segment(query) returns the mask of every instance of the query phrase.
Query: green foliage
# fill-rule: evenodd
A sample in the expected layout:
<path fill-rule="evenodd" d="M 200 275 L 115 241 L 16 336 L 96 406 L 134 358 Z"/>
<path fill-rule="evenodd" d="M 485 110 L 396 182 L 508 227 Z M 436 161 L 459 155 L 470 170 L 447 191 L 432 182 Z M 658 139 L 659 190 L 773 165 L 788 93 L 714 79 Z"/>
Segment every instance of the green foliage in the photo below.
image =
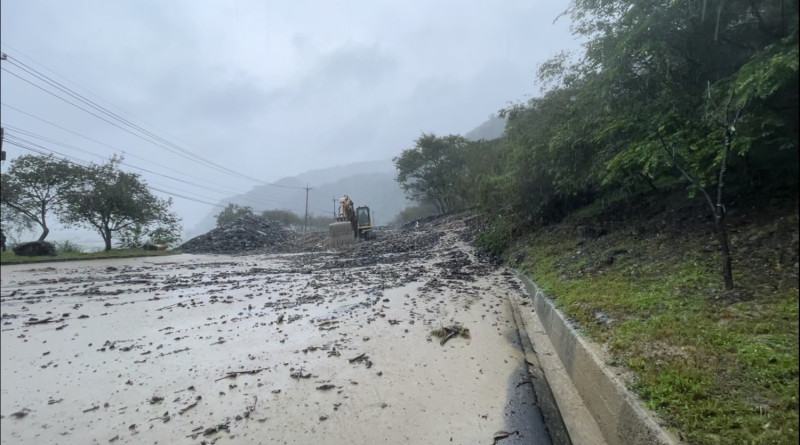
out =
<path fill-rule="evenodd" d="M 146 244 L 161 245 L 172 247 L 180 244 L 181 239 L 180 235 L 181 227 L 176 214 L 169 212 L 163 215 L 161 219 L 148 225 L 136 224 L 120 231 L 119 242 L 119 247 L 123 249 L 140 249 Z"/>
<path fill-rule="evenodd" d="M 488 229 L 482 232 L 477 238 L 475 242 L 478 247 L 491 253 L 499 256 L 509 248 L 515 239 L 518 232 L 517 228 L 517 224 L 508 217 L 501 215 L 497 215 L 492 219 Z"/>
<path fill-rule="evenodd" d="M 217 227 L 220 227 L 243 217 L 251 217 L 255 216 L 253 210 L 250 206 L 242 206 L 233 203 L 229 203 L 226 208 L 216 215 Z"/>
<path fill-rule="evenodd" d="M 459 152 L 469 143 L 463 136 L 452 135 L 441 137 L 424 133 L 416 140 L 413 148 L 404 150 L 401 155 L 392 159 L 398 171 L 396 179 L 409 199 L 419 202 L 426 201 L 434 203 L 442 214 L 461 208 L 463 203 L 458 192 L 458 186 L 464 175 L 464 162 Z"/>
<path fill-rule="evenodd" d="M 301 227 L 305 224 L 304 218 L 291 211 L 285 210 L 266 210 L 261 213 L 261 216 L 270 220 L 279 222 L 288 227 Z"/>
<path fill-rule="evenodd" d="M 170 209 L 172 201 L 161 199 L 151 193 L 139 175 L 119 170 L 118 166 L 122 158 L 114 157 L 108 163 L 100 165 L 92 164 L 87 167 L 82 167 L 77 186 L 67 194 L 63 220 L 67 223 L 92 228 L 98 231 L 104 241 L 106 252 L 112 248 L 112 238 L 115 233 L 123 233 L 131 243 L 137 243 L 142 233 L 151 236 L 155 233 L 167 238 L 177 237 L 180 230 L 178 218 Z"/>
<path fill-rule="evenodd" d="M 431 216 L 437 215 L 439 212 L 435 205 L 423 202 L 417 205 L 404 208 L 395 218 L 394 222 L 392 223 L 401 225 Z"/>
<path fill-rule="evenodd" d="M 54 241 L 52 242 L 58 254 L 62 254 L 83 253 L 84 249 L 79 245 L 69 240 L 65 240 L 63 241 Z"/>
<path fill-rule="evenodd" d="M 42 230 L 39 240 L 45 240 L 49 233 L 47 222 L 47 217 L 50 212 L 60 213 L 64 211 L 66 195 L 73 190 L 78 183 L 75 179 L 78 172 L 77 167 L 68 161 L 57 159 L 51 156 L 24 155 L 13 159 L 7 172 L 2 175 L 0 189 L 0 201 L 3 205 L 3 213 L 11 212 L 15 215 L 3 216 L 4 225 L 20 227 L 26 226 L 30 227 L 32 222 L 38 224 Z"/>
<path fill-rule="evenodd" d="M 798 157 L 798 4 L 775 1 L 737 2 L 676 2 L 661 0 L 573 0 L 567 13 L 573 20 L 573 32 L 587 41 L 581 59 L 563 52 L 541 66 L 538 78 L 545 87 L 542 96 L 500 111 L 507 120 L 505 133 L 492 168 L 468 177 L 470 184 L 458 187 L 467 204 L 488 213 L 497 212 L 533 228 L 557 222 L 579 206 L 645 188 L 658 191 L 658 184 L 670 184 L 681 178 L 687 186 L 689 198 L 702 196 L 712 217 L 712 226 L 722 249 L 723 274 L 727 288 L 733 286 L 724 216 L 731 192 L 740 193 L 759 183 L 772 182 L 777 189 L 786 184 L 796 187 L 796 169 L 786 168 L 787 161 Z M 483 165 L 486 158 L 462 157 L 458 168 L 464 172 Z M 769 155 L 780 149 L 795 153 L 794 157 Z M 501 237 L 486 242 L 495 248 L 505 245 Z"/>
<path fill-rule="evenodd" d="M 682 248 L 664 249 L 660 236 L 634 241 L 622 236 L 585 243 L 576 249 L 574 238 L 557 236 L 560 231 L 538 235 L 526 251 L 524 268 L 564 313 L 579 324 L 582 331 L 607 346 L 615 362 L 625 364 L 636 376 L 630 380 L 633 390 L 672 427 L 680 431 L 688 443 L 705 444 L 730 443 L 796 443 L 798 439 L 797 416 L 799 365 L 797 332 L 800 312 L 796 282 L 779 292 L 762 292 L 756 284 L 757 296 L 731 305 L 711 296 L 709 289 L 717 289 L 715 259 L 691 253 L 696 246 L 688 245 L 688 257 Z M 613 262 L 602 261 L 609 252 L 625 252 Z M 764 281 L 775 283 L 775 277 Z"/>
<path fill-rule="evenodd" d="M 323 216 L 312 216 L 310 215 L 308 219 L 306 231 L 311 232 L 328 232 L 329 226 L 333 221 L 331 217 Z M 295 230 L 299 230 L 301 228 L 299 223 Z M 306 224 L 305 222 L 301 223 L 305 226 Z"/>
<path fill-rule="evenodd" d="M 6 245 L 9 246 L 19 242 L 22 233 L 31 231 L 36 223 L 31 218 L 27 217 L 24 213 L 18 212 L 0 201 L 0 229 L 6 238 Z"/>
<path fill-rule="evenodd" d="M 155 226 L 150 229 L 148 233 L 148 243 L 153 244 L 165 245 L 169 247 L 173 247 L 181 243 L 181 238 L 180 234 L 181 230 L 181 226 L 176 214 L 171 212 L 162 216 L 160 220 L 156 222 Z"/>

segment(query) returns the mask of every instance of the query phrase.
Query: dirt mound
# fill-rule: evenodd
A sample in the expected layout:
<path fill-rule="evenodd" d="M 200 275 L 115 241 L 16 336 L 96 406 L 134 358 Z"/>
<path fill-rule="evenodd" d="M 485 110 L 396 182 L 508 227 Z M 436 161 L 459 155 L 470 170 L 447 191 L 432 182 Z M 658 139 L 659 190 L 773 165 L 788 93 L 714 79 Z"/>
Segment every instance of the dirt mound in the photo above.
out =
<path fill-rule="evenodd" d="M 313 251 L 321 249 L 321 237 L 313 234 L 299 234 L 278 222 L 257 216 L 246 216 L 214 229 L 202 235 L 193 238 L 175 249 L 187 253 L 237 254 L 258 253 L 290 253 L 304 251 Z"/>
<path fill-rule="evenodd" d="M 440 240 L 445 233 L 452 232 L 462 242 L 470 243 L 474 238 L 478 230 L 472 222 L 475 216 L 471 214 L 454 215 L 433 217 L 408 224 L 398 229 L 386 227 L 375 229 L 375 239 L 367 240 L 359 240 L 349 248 L 337 249 L 334 261 L 329 267 L 348 267 L 372 265 L 379 263 L 392 263 L 413 258 L 431 257 L 431 250 Z M 242 254 L 319 252 L 328 250 L 326 240 L 330 236 L 326 233 L 298 233 L 278 222 L 255 216 L 246 216 L 194 238 L 174 249 L 185 253 L 210 254 Z"/>

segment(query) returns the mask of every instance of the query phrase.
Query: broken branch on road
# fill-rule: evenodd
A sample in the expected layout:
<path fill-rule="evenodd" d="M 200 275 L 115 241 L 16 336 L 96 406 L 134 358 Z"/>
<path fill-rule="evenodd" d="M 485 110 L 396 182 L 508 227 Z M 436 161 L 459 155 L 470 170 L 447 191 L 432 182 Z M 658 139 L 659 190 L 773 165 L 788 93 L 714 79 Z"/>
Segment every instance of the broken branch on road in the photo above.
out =
<path fill-rule="evenodd" d="M 246 374 L 255 374 L 260 372 L 265 368 L 259 368 L 259 369 L 240 371 L 233 371 L 229 372 L 224 376 L 217 379 L 214 381 L 218 381 L 227 378 L 235 378 L 239 375 Z"/>
<path fill-rule="evenodd" d="M 469 329 L 459 324 L 452 324 L 454 325 L 447 326 L 431 331 L 431 335 L 436 337 L 441 338 L 440 345 L 443 346 L 447 341 L 456 336 L 460 336 L 463 338 L 469 339 L 470 337 Z"/>

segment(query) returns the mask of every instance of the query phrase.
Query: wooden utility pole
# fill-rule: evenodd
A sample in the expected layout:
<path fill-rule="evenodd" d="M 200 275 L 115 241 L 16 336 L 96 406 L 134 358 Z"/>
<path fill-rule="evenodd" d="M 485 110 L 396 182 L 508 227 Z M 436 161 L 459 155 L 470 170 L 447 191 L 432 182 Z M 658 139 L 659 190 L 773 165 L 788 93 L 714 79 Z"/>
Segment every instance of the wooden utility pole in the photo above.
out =
<path fill-rule="evenodd" d="M 308 193 L 310 189 L 307 184 L 305 188 L 304 188 L 306 192 L 305 211 L 304 229 L 304 233 L 307 233 L 308 212 Z"/>
<path fill-rule="evenodd" d="M 6 159 L 6 153 L 2 148 L 3 141 L 4 137 L 4 128 L 0 127 L 0 161 L 5 161 Z M 4 53 L 0 52 L 0 60 L 7 60 L 7 55 Z"/>

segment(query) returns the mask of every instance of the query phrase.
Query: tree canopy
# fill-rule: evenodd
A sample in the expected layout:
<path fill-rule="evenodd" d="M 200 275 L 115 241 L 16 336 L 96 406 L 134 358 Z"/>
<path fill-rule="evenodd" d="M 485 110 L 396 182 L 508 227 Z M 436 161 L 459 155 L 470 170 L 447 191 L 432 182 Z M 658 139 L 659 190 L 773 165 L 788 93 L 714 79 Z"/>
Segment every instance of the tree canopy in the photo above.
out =
<path fill-rule="evenodd" d="M 45 240 L 50 232 L 48 225 L 48 216 L 51 212 L 57 214 L 64 210 L 66 196 L 76 185 L 76 178 L 78 174 L 78 167 L 68 161 L 47 156 L 24 155 L 11 160 L 9 170 L 2 175 L 0 189 L 0 202 L 9 210 L 13 211 L 17 216 L 4 216 L 4 220 L 12 220 L 27 226 L 29 222 L 34 222 L 41 227 L 40 241 Z"/>
<path fill-rule="evenodd" d="M 416 141 L 414 147 L 403 151 L 400 156 L 393 159 L 398 172 L 396 179 L 408 197 L 413 200 L 431 202 L 438 208 L 440 213 L 445 213 L 457 208 L 460 204 L 458 195 L 455 190 L 455 186 L 459 179 L 463 165 L 459 152 L 468 142 L 464 137 L 455 135 L 439 137 L 433 134 L 422 134 Z"/>
<path fill-rule="evenodd" d="M 253 209 L 249 206 L 243 206 L 233 203 L 229 203 L 220 213 L 216 215 L 217 226 L 220 227 L 243 217 L 250 216 L 250 217 L 255 216 Z"/>
<path fill-rule="evenodd" d="M 111 250 L 113 233 L 124 233 L 134 231 L 173 240 L 180 231 L 177 217 L 170 209 L 172 202 L 153 195 L 139 175 L 122 171 L 117 167 L 123 159 L 115 157 L 105 164 L 93 164 L 82 168 L 78 183 L 67 195 L 63 219 L 65 223 L 92 228 L 100 234 L 105 243 L 105 250 Z"/>

